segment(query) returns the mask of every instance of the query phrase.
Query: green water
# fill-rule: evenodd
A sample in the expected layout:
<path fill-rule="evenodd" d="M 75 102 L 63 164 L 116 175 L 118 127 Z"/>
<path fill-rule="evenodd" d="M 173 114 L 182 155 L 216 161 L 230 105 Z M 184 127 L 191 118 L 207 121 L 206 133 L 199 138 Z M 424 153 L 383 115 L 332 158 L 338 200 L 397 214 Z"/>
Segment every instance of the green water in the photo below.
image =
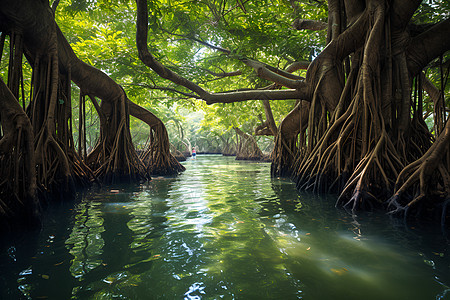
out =
<path fill-rule="evenodd" d="M 0 299 L 267 299 L 450 299 L 450 244 L 438 227 L 412 226 L 390 220 L 386 215 L 374 213 L 353 217 L 345 211 L 334 208 L 335 197 L 323 197 L 307 194 L 299 194 L 288 179 L 270 179 L 270 164 L 236 161 L 231 157 L 199 155 L 197 159 L 185 162 L 186 171 L 178 178 L 154 178 L 151 182 L 140 185 L 115 186 L 87 192 L 74 202 L 53 206 L 46 211 L 45 223 L 42 231 L 7 239 L 2 242 L 0 256 Z"/>

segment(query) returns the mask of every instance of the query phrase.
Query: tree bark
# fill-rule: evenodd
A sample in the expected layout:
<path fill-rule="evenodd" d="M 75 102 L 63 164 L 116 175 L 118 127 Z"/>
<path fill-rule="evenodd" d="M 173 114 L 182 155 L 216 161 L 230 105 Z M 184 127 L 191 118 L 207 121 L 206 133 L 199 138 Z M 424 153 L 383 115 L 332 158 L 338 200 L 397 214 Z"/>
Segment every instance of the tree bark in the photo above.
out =
<path fill-rule="evenodd" d="M 236 160 L 263 160 L 264 156 L 262 152 L 259 148 L 255 139 L 253 136 L 247 134 L 238 128 L 234 127 L 235 132 L 239 137 L 239 141 L 237 147 L 236 156 Z"/>
<path fill-rule="evenodd" d="M 35 166 L 36 166 L 34 154 L 34 136 L 30 120 L 25 113 L 17 100 L 0 77 L 0 124 L 4 134 L 0 139 L 0 232 L 8 231 L 12 230 L 15 225 L 24 225 L 28 227 L 34 227 L 39 224 L 40 218 L 40 206 L 37 197 L 37 188 Z"/>

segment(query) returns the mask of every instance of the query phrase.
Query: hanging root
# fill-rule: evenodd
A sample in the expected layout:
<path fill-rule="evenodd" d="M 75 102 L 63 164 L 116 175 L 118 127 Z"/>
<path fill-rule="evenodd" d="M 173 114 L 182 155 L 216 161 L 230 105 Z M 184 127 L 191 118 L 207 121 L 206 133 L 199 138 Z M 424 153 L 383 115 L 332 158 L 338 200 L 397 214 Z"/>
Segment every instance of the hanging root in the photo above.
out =
<path fill-rule="evenodd" d="M 279 131 L 276 137 L 274 142 L 275 144 L 274 149 L 271 155 L 271 162 L 272 160 L 271 169 L 271 176 L 276 177 L 280 176 L 283 177 L 287 177 L 291 175 L 293 171 L 293 164 L 297 155 L 298 150 L 296 144 L 296 138 L 287 140 L 283 133 Z"/>
<path fill-rule="evenodd" d="M 99 106 L 95 98 L 90 95 L 93 104 L 100 118 L 100 136 L 96 146 L 92 152 L 87 156 L 87 164 L 94 172 L 95 176 L 105 183 L 116 183 L 122 181 L 130 182 L 151 179 L 136 151 L 133 145 L 129 125 L 129 103 L 124 90 L 120 88 L 116 91 L 120 94 L 116 95 L 114 99 L 110 98 L 102 101 L 102 107 Z"/>
<path fill-rule="evenodd" d="M 142 162 L 139 158 L 131 142 L 131 136 L 125 125 L 126 124 L 125 120 L 122 120 L 115 135 L 114 139 L 110 144 L 107 138 L 101 136 L 96 148 L 89 154 L 88 159 L 89 166 L 95 170 L 94 173 L 97 178 L 106 183 L 116 183 L 121 181 L 125 181 L 129 182 L 149 179 Z"/>
<path fill-rule="evenodd" d="M 37 174 L 38 184 L 41 191 L 47 194 L 46 197 L 50 196 L 55 197 L 59 200 L 64 200 L 65 196 L 69 196 L 73 194 L 75 190 L 75 184 L 71 172 L 69 161 L 66 155 L 59 144 L 52 135 L 48 133 L 49 128 L 45 124 L 36 139 L 35 158 L 36 156 Z"/>
<path fill-rule="evenodd" d="M 450 189 L 450 176 L 447 167 L 446 157 L 448 156 L 450 137 L 450 122 L 447 122 L 446 127 L 440 135 L 438 139 L 428 150 L 422 157 L 405 167 L 399 175 L 396 184 L 394 195 L 389 199 L 388 203 L 391 208 L 393 215 L 403 211 L 402 208 L 410 208 L 424 201 L 428 202 L 433 200 L 442 201 L 449 198 L 448 192 Z"/>
<path fill-rule="evenodd" d="M 167 175 L 175 175 L 185 170 L 185 167 L 179 163 L 175 157 L 170 153 L 170 145 L 168 135 L 164 125 L 161 121 L 157 124 L 150 128 L 150 143 L 147 148 L 147 149 L 143 151 L 141 158 L 145 165 L 149 174 L 166 176 Z"/>
<path fill-rule="evenodd" d="M 15 225 L 30 227 L 40 226 L 41 208 L 38 200 L 36 186 L 36 175 L 34 171 L 33 142 L 33 136 L 31 128 L 31 123 L 29 128 L 24 128 L 20 125 L 21 121 L 16 120 L 16 130 L 11 135 L 12 139 L 16 141 L 10 145 L 8 153 L 3 150 L 7 145 L 2 143 L 5 139 L 9 139 L 10 132 L 0 140 L 0 178 L 4 178 L 0 181 L 0 232 L 12 230 Z"/>
<path fill-rule="evenodd" d="M 351 199 L 343 205 L 348 208 L 351 204 L 353 211 L 364 209 L 367 207 L 373 208 L 375 204 L 379 206 L 383 203 L 382 200 L 392 189 L 393 182 L 392 178 L 392 174 L 396 174 L 398 169 L 401 165 L 398 159 L 394 159 L 398 156 L 386 132 L 384 130 L 374 149 L 364 157 L 356 167 L 352 175 L 348 180 L 337 201 L 336 205 L 342 205 L 350 192 L 353 188 Z"/>
<path fill-rule="evenodd" d="M 264 160 L 264 155 L 261 150 L 260 150 L 254 137 L 244 132 L 238 128 L 234 127 L 235 131 L 239 137 L 239 140 L 236 153 L 236 160 L 255 160 L 257 161 Z"/>
<path fill-rule="evenodd" d="M 175 175 L 185 170 L 184 166 L 180 164 L 170 151 L 170 144 L 168 134 L 166 128 L 161 120 L 148 110 L 138 105 L 127 99 L 130 110 L 130 115 L 139 119 L 147 124 L 150 128 L 149 143 L 145 150 L 141 153 L 140 158 L 144 164 L 147 174 L 156 175 Z"/>
<path fill-rule="evenodd" d="M 0 77 L 0 119 L 2 130 L 4 134 L 0 141 L 0 231 L 8 231 L 14 227 L 14 224 L 34 227 L 40 223 L 40 206 L 37 197 L 37 193 L 34 152 L 34 137 L 30 121 L 14 96 Z"/>
<path fill-rule="evenodd" d="M 274 142 L 275 144 L 271 157 L 272 164 L 271 165 L 271 176 L 291 176 L 295 169 L 294 167 L 294 163 L 297 157 L 305 146 L 305 133 L 307 125 L 310 105 L 307 101 L 299 101 L 289 114 L 284 118 L 279 126 Z"/>

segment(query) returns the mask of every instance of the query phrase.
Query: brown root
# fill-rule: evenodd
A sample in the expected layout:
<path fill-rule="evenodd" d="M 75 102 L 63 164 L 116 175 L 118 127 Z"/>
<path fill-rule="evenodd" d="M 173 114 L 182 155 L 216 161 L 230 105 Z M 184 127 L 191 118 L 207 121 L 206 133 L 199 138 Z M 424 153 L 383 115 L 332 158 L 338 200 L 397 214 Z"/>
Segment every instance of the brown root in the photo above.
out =
<path fill-rule="evenodd" d="M 185 169 L 170 152 L 170 145 L 168 135 L 164 125 L 161 121 L 161 123 L 155 126 L 151 127 L 150 134 L 150 141 L 149 145 L 145 151 L 144 149 L 143 155 L 140 156 L 142 160 L 146 166 L 149 173 L 156 175 L 175 175 L 185 170 Z"/>
<path fill-rule="evenodd" d="M 0 124 L 4 134 L 0 140 L 0 183 L 0 231 L 9 231 L 15 224 L 29 226 L 34 226 L 40 222 L 40 206 L 37 197 L 37 189 L 35 168 L 34 147 L 34 137 L 30 121 L 16 99 L 0 77 Z"/>
<path fill-rule="evenodd" d="M 238 142 L 236 150 L 236 160 L 253 160 L 257 161 L 264 160 L 269 160 L 262 152 L 257 144 L 256 140 L 253 136 L 246 133 L 236 127 L 232 129 L 234 129 L 238 137 Z"/>
<path fill-rule="evenodd" d="M 406 166 L 400 173 L 397 179 L 394 195 L 389 200 L 389 206 L 393 213 L 403 212 L 407 208 L 412 207 L 423 201 L 431 202 L 436 201 L 443 202 L 450 197 L 448 193 L 450 189 L 450 176 L 447 168 L 448 164 L 447 160 L 450 141 L 450 122 L 447 121 L 446 126 L 439 136 L 437 140 L 422 157 Z"/>
<path fill-rule="evenodd" d="M 94 149 L 87 157 L 87 163 L 90 168 L 94 170 L 94 174 L 103 182 L 110 183 L 116 183 L 122 181 L 130 182 L 151 179 L 145 169 L 144 165 L 133 146 L 129 126 L 129 113 L 128 102 L 125 93 L 121 89 L 122 93 L 113 101 L 109 100 L 109 104 L 108 114 L 105 114 L 103 109 L 99 107 L 94 97 L 91 98 L 101 119 L 100 137 Z"/>
<path fill-rule="evenodd" d="M 140 156 L 141 159 L 145 165 L 146 171 L 148 174 L 157 175 L 175 175 L 185 170 L 185 167 L 179 163 L 175 157 L 170 153 L 170 143 L 166 127 L 161 120 L 148 110 L 134 103 L 128 99 L 128 103 L 130 107 L 130 114 L 144 122 L 150 126 L 149 144 Z"/>
<path fill-rule="evenodd" d="M 272 164 L 271 167 L 271 172 L 272 176 L 290 176 L 292 172 L 295 160 L 299 153 L 304 150 L 306 141 L 305 136 L 306 127 L 307 127 L 310 104 L 305 101 L 299 101 L 293 109 L 282 121 L 279 127 L 274 141 L 275 145 L 271 155 Z"/>

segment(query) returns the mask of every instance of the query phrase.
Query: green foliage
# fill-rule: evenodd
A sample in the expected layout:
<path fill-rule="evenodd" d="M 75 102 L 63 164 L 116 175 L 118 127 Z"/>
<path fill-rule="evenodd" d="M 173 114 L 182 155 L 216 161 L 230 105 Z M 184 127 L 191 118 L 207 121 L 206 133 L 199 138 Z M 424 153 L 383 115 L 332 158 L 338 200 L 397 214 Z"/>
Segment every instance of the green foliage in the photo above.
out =
<path fill-rule="evenodd" d="M 153 55 L 167 67 L 213 92 L 219 92 L 251 87 L 259 87 L 268 83 L 255 76 L 253 70 L 244 66 L 236 57 L 244 55 L 283 68 L 291 62 L 300 59 L 308 59 L 312 50 L 307 46 L 309 34 L 291 29 L 290 25 L 294 17 L 292 10 L 285 1 L 264 1 L 246 2 L 242 8 L 233 1 L 209 1 L 187 2 L 167 1 L 148 1 L 149 13 L 149 48 Z M 58 6 L 56 20 L 79 58 L 91 65 L 102 70 L 124 87 L 130 99 L 155 113 L 167 126 L 171 140 L 179 148 L 188 140 L 194 143 L 220 143 L 220 136 L 227 134 L 234 125 L 251 134 L 255 125 L 260 123 L 258 116 L 264 116 L 264 109 L 259 101 L 222 105 L 207 106 L 202 102 L 172 92 L 159 90 L 153 87 L 162 87 L 190 92 L 162 79 L 147 68 L 139 60 L 135 44 L 135 1 L 121 1 L 93 0 L 89 1 L 63 0 Z M 140 147 L 145 144 L 149 129 L 138 121 L 131 119 L 132 133 L 136 144 Z M 292 101 L 279 101 L 272 105 L 278 123 L 292 106 Z M 226 56 L 192 40 L 197 39 L 232 51 L 234 55 Z M 230 72 L 243 70 L 245 81 L 240 77 L 215 78 L 210 72 Z M 322 14 L 319 18 L 326 19 L 325 8 L 309 4 L 299 4 L 304 12 L 311 9 Z M 316 35 L 317 40 L 313 47 L 323 47 L 324 34 Z M 189 113 L 202 110 L 201 114 Z"/>
<path fill-rule="evenodd" d="M 413 22 L 417 24 L 436 23 L 446 19 L 450 17 L 450 2 L 447 0 L 422 0 L 422 4 L 419 8 L 415 13 L 413 18 Z"/>
<path fill-rule="evenodd" d="M 212 92 L 218 92 L 266 86 L 268 82 L 257 77 L 252 69 L 243 65 L 239 58 L 249 57 L 282 69 L 297 60 L 311 60 L 325 47 L 325 32 L 297 31 L 290 26 L 295 18 L 327 21 L 327 6 L 325 1 L 296 1 L 266 0 L 244 1 L 210 0 L 190 1 L 148 0 L 149 16 L 149 30 L 148 45 L 151 52 L 163 65 Z M 203 102 L 171 91 L 191 92 L 159 77 L 139 60 L 135 43 L 136 12 L 135 1 L 127 0 L 114 1 L 104 0 L 62 0 L 57 9 L 56 20 L 75 51 L 82 60 L 102 70 L 124 87 L 130 99 L 152 111 L 167 125 L 171 142 L 181 150 L 184 142 L 211 144 L 221 142 L 219 137 L 234 136 L 232 129 L 235 125 L 249 134 L 260 122 L 260 116 L 264 119 L 264 111 L 260 101 L 251 101 L 226 105 L 219 104 L 208 106 Z M 449 17 L 450 5 L 446 0 L 426 0 L 422 4 L 412 20 L 417 24 L 436 22 Z M 271 105 L 277 125 L 294 105 L 294 100 L 288 101 L 272 101 Z M 149 129 L 136 120 L 131 120 L 132 132 L 137 145 L 144 145 Z M 427 71 L 433 83 L 440 87 L 441 76 L 439 68 L 435 66 Z M 218 78 L 210 73 L 232 72 L 238 70 L 242 72 L 241 76 Z M 226 55 L 196 41 L 220 47 L 231 51 L 232 55 Z M 425 96 L 425 110 L 432 111 L 431 101 Z M 446 100 L 450 93 L 446 88 Z"/>

